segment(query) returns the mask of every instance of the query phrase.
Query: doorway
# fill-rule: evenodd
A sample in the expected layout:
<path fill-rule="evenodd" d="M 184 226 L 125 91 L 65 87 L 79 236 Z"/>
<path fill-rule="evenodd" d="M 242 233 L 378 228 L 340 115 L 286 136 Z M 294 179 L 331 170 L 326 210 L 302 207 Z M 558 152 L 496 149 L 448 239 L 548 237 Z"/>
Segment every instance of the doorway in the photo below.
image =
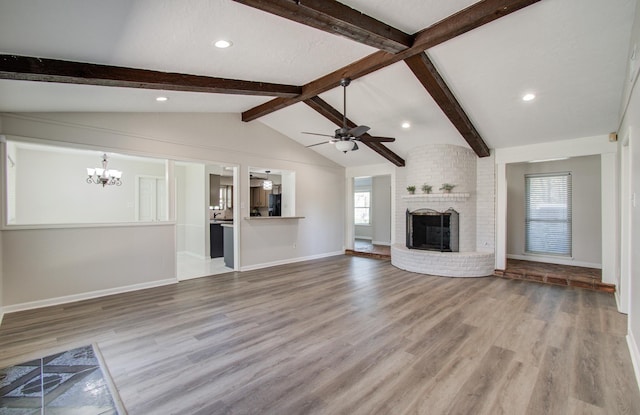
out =
<path fill-rule="evenodd" d="M 136 221 L 151 222 L 166 220 L 167 216 L 166 207 L 166 182 L 164 177 L 138 175 L 136 178 L 136 202 L 135 217 Z"/>
<path fill-rule="evenodd" d="M 391 234 L 391 175 L 355 177 L 353 184 L 353 204 L 354 214 L 353 233 L 354 237 L 353 244 L 355 254 L 372 254 L 384 256 L 390 256 Z"/>
<path fill-rule="evenodd" d="M 211 200 L 216 200 L 221 193 L 219 189 L 221 185 L 219 179 L 215 184 L 215 191 L 211 190 L 211 175 L 215 173 L 219 178 L 224 173 L 229 181 L 233 184 L 235 169 L 225 170 L 225 166 L 191 162 L 176 162 L 174 170 L 176 189 L 176 240 L 177 276 L 178 280 L 183 280 L 204 277 L 234 271 L 233 259 L 230 267 L 223 256 L 211 257 L 211 231 L 212 221 L 219 216 L 214 214 L 220 206 L 211 204 Z M 228 202 L 228 207 L 231 214 L 226 217 L 231 219 L 228 224 L 233 225 L 232 203 Z M 231 252 L 235 253 L 235 245 L 232 241 Z M 233 194 L 232 187 L 228 193 Z"/>

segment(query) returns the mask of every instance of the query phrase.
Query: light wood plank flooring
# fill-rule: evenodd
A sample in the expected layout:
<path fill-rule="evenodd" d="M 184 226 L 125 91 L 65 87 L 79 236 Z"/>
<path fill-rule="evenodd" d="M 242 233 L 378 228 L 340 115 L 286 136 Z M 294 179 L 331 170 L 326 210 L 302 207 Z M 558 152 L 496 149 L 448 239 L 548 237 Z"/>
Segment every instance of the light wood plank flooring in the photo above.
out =
<path fill-rule="evenodd" d="M 640 398 L 625 340 L 626 317 L 616 312 L 612 294 L 496 278 L 464 279 L 432 277 L 395 269 L 389 262 L 349 256 L 336 257 L 242 273 L 223 274 L 167 286 L 49 308 L 6 315 L 0 330 L 0 368 L 30 357 L 94 342 L 99 346 L 129 414 L 608 414 L 640 414 Z"/>

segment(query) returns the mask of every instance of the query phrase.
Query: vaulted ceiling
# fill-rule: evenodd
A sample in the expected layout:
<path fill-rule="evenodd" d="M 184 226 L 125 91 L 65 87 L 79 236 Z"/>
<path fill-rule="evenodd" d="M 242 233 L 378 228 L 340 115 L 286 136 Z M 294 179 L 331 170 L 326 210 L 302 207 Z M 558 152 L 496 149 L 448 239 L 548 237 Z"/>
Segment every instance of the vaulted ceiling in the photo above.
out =
<path fill-rule="evenodd" d="M 96 111 L 236 112 L 245 122 L 262 122 L 306 146 L 323 140 L 302 131 L 333 134 L 343 109 L 341 77 L 354 78 L 347 90 L 347 113 L 351 123 L 371 126 L 370 136 L 396 137 L 395 143 L 362 143 L 359 150 L 342 154 L 329 143 L 310 148 L 347 167 L 388 161 L 400 166 L 410 149 L 435 142 L 469 146 L 480 156 L 488 155 L 488 149 L 603 134 L 616 130 L 636 0 L 446 0 L 365 0 L 333 1 L 191 0 L 105 1 L 93 0 L 0 0 L 0 112 Z M 221 38 L 234 44 L 228 49 L 217 49 L 211 44 Z M 521 98 L 526 92 L 536 93 L 536 99 L 525 103 Z M 165 102 L 156 102 L 158 94 L 170 98 Z M 403 122 L 412 124 L 408 129 L 401 128 Z"/>

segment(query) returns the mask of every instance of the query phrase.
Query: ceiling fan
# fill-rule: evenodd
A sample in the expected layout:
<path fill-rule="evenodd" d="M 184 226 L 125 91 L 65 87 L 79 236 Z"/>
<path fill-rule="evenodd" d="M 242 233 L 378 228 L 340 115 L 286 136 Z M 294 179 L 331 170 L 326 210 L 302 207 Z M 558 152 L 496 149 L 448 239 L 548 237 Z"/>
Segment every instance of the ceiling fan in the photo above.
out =
<path fill-rule="evenodd" d="M 346 105 L 346 87 L 350 85 L 351 79 L 349 78 L 343 78 L 340 82 L 340 84 L 343 88 L 343 124 L 341 128 L 336 129 L 334 135 L 321 134 L 308 132 L 303 132 L 303 134 L 307 134 L 331 137 L 330 140 L 310 145 L 306 147 L 312 147 L 328 143 L 334 144 L 338 150 L 343 152 L 359 150 L 356 141 L 365 142 L 394 142 L 396 138 L 386 137 L 373 137 L 368 135 L 364 137 L 361 137 L 371 128 L 365 125 L 359 125 L 352 128 L 349 128 L 347 124 Z"/>

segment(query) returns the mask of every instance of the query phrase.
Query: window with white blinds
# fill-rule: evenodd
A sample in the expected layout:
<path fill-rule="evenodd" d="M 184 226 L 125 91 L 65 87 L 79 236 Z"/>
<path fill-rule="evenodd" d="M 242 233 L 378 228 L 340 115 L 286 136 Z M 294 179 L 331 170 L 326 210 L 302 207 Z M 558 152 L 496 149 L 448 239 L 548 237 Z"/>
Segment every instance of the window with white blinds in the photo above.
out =
<path fill-rule="evenodd" d="M 572 204 L 571 175 L 568 171 L 561 173 L 537 174 L 525 175 L 525 196 L 526 200 L 525 229 L 526 236 L 525 249 L 527 253 L 571 256 L 572 242 Z"/>
<path fill-rule="evenodd" d="M 366 225 L 370 224 L 370 206 L 371 192 L 367 191 L 361 192 L 354 192 L 354 215 L 355 225 Z"/>

